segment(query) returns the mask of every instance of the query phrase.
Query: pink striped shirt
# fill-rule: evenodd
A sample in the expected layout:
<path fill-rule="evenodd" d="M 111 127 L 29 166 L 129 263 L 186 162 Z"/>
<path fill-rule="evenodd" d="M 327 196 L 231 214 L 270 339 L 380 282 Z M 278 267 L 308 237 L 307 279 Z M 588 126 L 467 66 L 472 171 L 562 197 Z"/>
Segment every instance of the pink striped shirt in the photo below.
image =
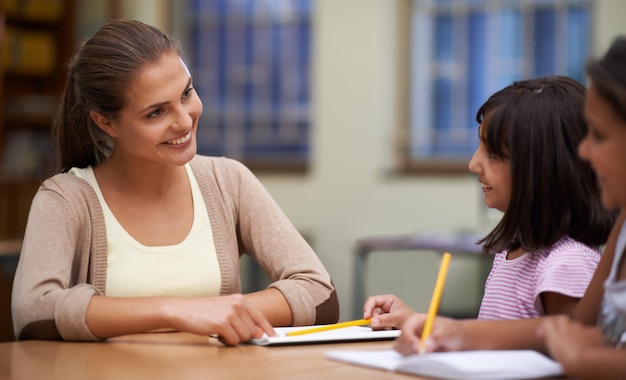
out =
<path fill-rule="evenodd" d="M 525 253 L 521 256 L 512 260 L 506 260 L 507 252 L 502 252 L 495 255 L 491 271 L 486 281 L 484 295 L 481 303 L 478 319 L 516 319 L 531 318 L 545 315 L 545 311 L 541 302 L 540 295 L 544 292 L 553 292 L 576 298 L 581 298 L 585 291 L 597 266 L 600 256 L 600 252 L 570 238 L 564 237 L 548 249 L 543 249 L 533 254 Z"/>

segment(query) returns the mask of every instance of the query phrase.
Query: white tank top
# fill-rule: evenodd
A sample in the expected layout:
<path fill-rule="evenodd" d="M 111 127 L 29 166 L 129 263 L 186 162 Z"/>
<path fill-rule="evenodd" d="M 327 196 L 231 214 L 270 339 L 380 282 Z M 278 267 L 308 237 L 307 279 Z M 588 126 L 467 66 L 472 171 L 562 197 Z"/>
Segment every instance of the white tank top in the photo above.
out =
<path fill-rule="evenodd" d="M 85 180 L 95 189 L 104 213 L 107 235 L 108 252 L 107 263 L 106 295 L 120 297 L 165 296 L 194 297 L 219 295 L 221 284 L 221 275 L 209 217 L 200 189 L 188 163 L 186 168 L 191 186 L 194 209 L 194 218 L 192 226 L 186 238 L 179 244 L 168 246 L 145 246 L 133 238 L 119 223 L 105 202 L 91 166 L 84 169 L 72 168 L 71 173 Z"/>

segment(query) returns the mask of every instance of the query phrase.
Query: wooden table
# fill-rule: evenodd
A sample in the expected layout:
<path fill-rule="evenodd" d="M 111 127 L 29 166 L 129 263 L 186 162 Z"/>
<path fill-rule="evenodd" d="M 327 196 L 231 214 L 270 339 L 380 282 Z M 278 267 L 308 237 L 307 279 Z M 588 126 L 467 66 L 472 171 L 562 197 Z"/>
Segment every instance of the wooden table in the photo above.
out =
<path fill-rule="evenodd" d="M 244 380 L 249 379 L 342 380 L 351 379 L 366 380 L 385 379 L 424 380 L 425 378 L 356 366 L 327 359 L 323 355 L 330 350 L 391 349 L 392 341 L 386 341 L 301 345 L 266 347 L 243 344 L 235 347 L 225 347 L 216 339 L 184 333 L 157 333 L 132 335 L 111 339 L 107 342 L 93 343 L 34 341 L 0 343 L 0 379 L 25 380 L 40 379 L 53 380 L 96 379 L 101 380 L 114 379 L 149 380 L 172 379 L 179 380 L 202 379 L 227 379 Z"/>
<path fill-rule="evenodd" d="M 120 379 L 142 380 L 173 379 L 179 380 L 196 379 L 321 379 L 325 380 L 342 379 L 419 379 L 418 377 L 398 374 L 355 366 L 329 360 L 324 357 L 325 352 L 332 349 L 389 349 L 392 343 L 388 341 L 267 347 L 248 345 L 227 348 L 214 339 L 183 333 L 161 333 L 132 335 L 113 339 L 105 343 L 90 343 L 31 341 L 4 343 L 0 344 L 0 379 L 45 379 L 49 380 Z"/>

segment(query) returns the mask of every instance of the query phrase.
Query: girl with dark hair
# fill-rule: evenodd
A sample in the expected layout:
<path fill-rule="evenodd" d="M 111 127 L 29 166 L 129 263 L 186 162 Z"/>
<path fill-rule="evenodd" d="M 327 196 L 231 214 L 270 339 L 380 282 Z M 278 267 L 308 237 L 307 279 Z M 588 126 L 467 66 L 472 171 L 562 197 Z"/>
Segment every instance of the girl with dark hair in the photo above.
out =
<path fill-rule="evenodd" d="M 177 330 L 203 335 L 215 334 L 231 345 L 274 333 L 272 326 L 308 325 L 337 322 L 339 312 L 337 296 L 329 275 L 316 255 L 254 175 L 239 162 L 221 157 L 209 157 L 196 155 L 196 131 L 203 108 L 181 54 L 179 43 L 155 28 L 137 21 L 112 21 L 87 40 L 71 61 L 67 81 L 54 129 L 58 151 L 60 173 L 45 181 L 33 199 L 13 288 L 12 307 L 15 336 L 19 339 L 96 340 L 131 333 Z M 240 255 L 250 254 L 272 281 L 266 290 L 241 295 Z"/>
<path fill-rule="evenodd" d="M 583 295 L 599 261 L 601 246 L 605 243 L 616 215 L 602 206 L 598 184 L 590 165 L 577 157 L 577 147 L 588 131 L 582 111 L 586 88 L 568 77 L 554 76 L 516 82 L 491 96 L 477 112 L 481 144 L 468 166 L 478 176 L 487 206 L 498 209 L 504 213 L 498 225 L 481 241 L 485 253 L 495 253 L 493 267 L 487 279 L 478 319 L 508 319 L 529 318 L 553 314 L 569 314 Z"/>
<path fill-rule="evenodd" d="M 532 349 L 544 352 L 560 362 L 566 375 L 571 378 L 600 380 L 607 379 L 623 379 L 626 373 L 626 352 L 624 344 L 626 335 L 626 186 L 626 69 L 626 35 L 615 40 L 602 59 L 592 61 L 586 66 L 590 82 L 583 111 L 589 126 L 587 134 L 578 147 L 579 156 L 590 163 L 596 174 L 604 207 L 621 210 L 612 230 L 597 269 L 583 297 L 570 316 L 554 316 L 513 321 L 459 321 L 441 317 L 436 319 L 426 346 L 427 351 L 447 351 L 493 349 Z M 402 327 L 402 334 L 395 346 L 398 351 L 405 354 L 417 352 L 421 333 L 425 318 L 421 313 L 410 317 Z"/>
<path fill-rule="evenodd" d="M 552 76 L 515 82 L 494 94 L 478 109 L 476 119 L 479 124 L 480 145 L 469 163 L 469 170 L 477 175 L 483 191 L 486 205 L 504 212 L 501 220 L 490 233 L 481 240 L 484 252 L 495 255 L 492 269 L 487 279 L 478 319 L 520 319 L 556 314 L 569 314 L 583 295 L 600 259 L 600 247 L 605 243 L 615 218 L 615 213 L 604 208 L 601 201 L 600 190 L 590 165 L 578 158 L 577 147 L 588 130 L 582 113 L 586 91 L 583 85 L 567 77 Z M 371 322 L 375 328 L 399 327 L 413 312 L 395 296 L 384 295 L 371 297 L 364 304 L 364 318 L 372 318 Z"/>

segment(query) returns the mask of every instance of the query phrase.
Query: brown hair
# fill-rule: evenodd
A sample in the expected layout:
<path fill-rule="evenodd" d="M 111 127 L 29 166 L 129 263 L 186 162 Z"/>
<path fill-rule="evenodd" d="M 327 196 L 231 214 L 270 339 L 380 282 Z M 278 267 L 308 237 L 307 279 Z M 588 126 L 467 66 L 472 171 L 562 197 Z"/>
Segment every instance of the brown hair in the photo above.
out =
<path fill-rule="evenodd" d="M 53 127 L 53 132 L 56 142 L 59 171 L 67 171 L 73 167 L 95 166 L 108 157 L 111 149 L 111 140 L 92 120 L 89 113 L 94 111 L 113 121 L 118 116 L 126 101 L 125 96 L 127 86 L 137 72 L 147 64 L 157 62 L 164 54 L 174 51 L 181 55 L 180 43 L 156 28 L 138 21 L 128 20 L 116 20 L 107 24 L 91 37 L 87 39 L 70 61 L 67 79 L 61 101 Z"/>

